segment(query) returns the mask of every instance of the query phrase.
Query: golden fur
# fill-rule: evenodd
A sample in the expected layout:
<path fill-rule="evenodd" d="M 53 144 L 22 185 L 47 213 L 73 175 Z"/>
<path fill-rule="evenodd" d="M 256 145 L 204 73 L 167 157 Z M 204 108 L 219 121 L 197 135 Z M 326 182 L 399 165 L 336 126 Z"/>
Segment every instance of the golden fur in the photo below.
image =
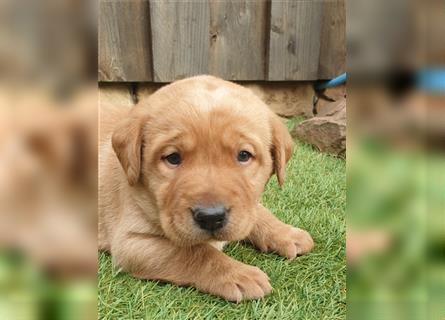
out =
<path fill-rule="evenodd" d="M 311 251 L 313 240 L 306 231 L 284 224 L 259 203 L 261 194 L 269 178 L 275 173 L 281 185 L 284 181 L 285 166 L 291 155 L 293 143 L 286 128 L 261 100 L 248 90 L 238 85 L 209 76 L 199 76 L 175 82 L 162 88 L 133 108 L 108 105 L 101 105 L 99 216 L 99 249 L 109 251 L 118 266 L 137 277 L 162 280 L 182 285 L 189 285 L 232 301 L 260 298 L 272 291 L 267 275 L 257 268 L 238 262 L 221 252 L 221 242 L 248 239 L 262 251 L 272 251 L 289 258 Z M 209 204 L 219 202 L 231 209 L 227 225 L 212 234 L 200 229 L 193 220 L 190 209 L 198 203 Z M 173 167 L 162 158 L 173 152 L 178 152 L 184 160 L 179 166 Z M 240 150 L 248 150 L 254 157 L 246 163 L 237 162 L 237 155 Z"/>

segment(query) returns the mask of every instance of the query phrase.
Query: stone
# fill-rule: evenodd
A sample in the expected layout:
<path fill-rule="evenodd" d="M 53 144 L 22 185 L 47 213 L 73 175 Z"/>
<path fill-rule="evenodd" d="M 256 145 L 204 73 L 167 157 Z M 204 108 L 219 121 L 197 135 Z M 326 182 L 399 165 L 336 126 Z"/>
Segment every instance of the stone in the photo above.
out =
<path fill-rule="evenodd" d="M 329 105 L 333 102 L 344 100 L 346 97 L 346 87 L 345 85 L 341 85 L 336 87 L 330 88 L 328 88 L 319 92 L 317 92 L 317 100 L 314 111 L 316 115 L 320 115 L 320 113 L 323 113 L 323 109 L 325 109 L 327 105 Z"/>
<path fill-rule="evenodd" d="M 128 84 L 118 83 L 120 84 L 112 83 L 101 83 L 99 86 L 99 98 L 101 104 L 107 104 L 125 107 L 130 107 L 135 104 L 131 95 L 130 87 Z"/>
<path fill-rule="evenodd" d="M 272 83 L 268 82 L 266 83 L 241 83 L 243 86 L 248 88 L 268 105 L 271 109 L 274 112 L 280 116 L 285 117 L 303 116 L 305 118 L 310 118 L 314 116 L 313 110 L 314 106 L 315 91 L 311 82 L 285 83 Z"/>
<path fill-rule="evenodd" d="M 325 107 L 322 114 L 302 122 L 295 127 L 292 132 L 292 135 L 301 141 L 315 146 L 318 150 L 341 157 L 345 157 L 346 153 L 346 98 L 337 102 L 333 102 Z"/>
<path fill-rule="evenodd" d="M 345 84 L 330 88 L 326 88 L 326 89 L 322 91 L 320 95 L 325 97 L 328 100 L 333 101 L 337 101 L 342 99 L 346 97 L 346 86 Z"/>
<path fill-rule="evenodd" d="M 342 98 L 344 99 L 334 102 L 333 102 L 326 104 L 322 107 L 317 109 L 317 117 L 332 116 L 336 114 L 341 111 L 341 110 L 346 108 L 346 99 Z"/>
<path fill-rule="evenodd" d="M 264 82 L 248 83 L 242 82 L 241 85 L 249 89 L 267 104 L 279 116 L 287 118 L 297 116 L 302 116 L 306 119 L 314 116 L 313 112 L 315 92 L 311 82 L 285 83 L 268 83 Z M 133 106 L 135 103 L 135 97 L 132 96 L 129 84 L 110 84 L 106 83 L 100 85 L 100 96 L 101 102 L 107 102 L 125 106 Z M 138 83 L 135 90 L 136 100 L 139 100 L 144 97 L 148 97 L 158 89 L 167 84 L 161 83 Z"/>

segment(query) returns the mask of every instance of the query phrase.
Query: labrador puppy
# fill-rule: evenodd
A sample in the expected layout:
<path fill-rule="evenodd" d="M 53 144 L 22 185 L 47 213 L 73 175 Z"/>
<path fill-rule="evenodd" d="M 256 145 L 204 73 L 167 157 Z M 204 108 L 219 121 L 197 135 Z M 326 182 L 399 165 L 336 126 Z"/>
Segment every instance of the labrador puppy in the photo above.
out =
<path fill-rule="evenodd" d="M 138 278 L 162 280 L 180 285 L 193 286 L 202 291 L 233 301 L 261 298 L 272 291 L 268 276 L 258 268 L 236 261 L 221 251 L 225 242 L 247 239 L 263 252 L 275 252 L 290 259 L 310 251 L 314 242 L 308 232 L 283 223 L 259 202 L 268 179 L 275 173 L 280 185 L 284 183 L 285 167 L 292 153 L 293 143 L 287 129 L 262 101 L 246 88 L 211 76 L 198 76 L 171 83 L 130 109 L 111 105 L 101 105 L 99 216 L 99 248 L 111 252 L 115 265 Z"/>

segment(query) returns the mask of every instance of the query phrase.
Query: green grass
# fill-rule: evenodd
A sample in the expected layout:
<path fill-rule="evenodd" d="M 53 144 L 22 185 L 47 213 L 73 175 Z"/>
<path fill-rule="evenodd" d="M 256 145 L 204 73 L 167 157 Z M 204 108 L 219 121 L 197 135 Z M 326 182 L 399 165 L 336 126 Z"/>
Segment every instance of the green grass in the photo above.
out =
<path fill-rule="evenodd" d="M 272 294 L 261 300 L 243 302 L 238 305 L 200 292 L 193 288 L 186 288 L 152 281 L 135 279 L 127 274 L 114 272 L 109 254 L 101 253 L 99 257 L 99 287 L 98 306 L 100 319 L 280 319 L 345 319 L 346 309 L 345 217 L 346 197 L 345 164 L 343 160 L 319 153 L 309 146 L 297 143 L 294 154 L 287 167 L 286 181 L 284 187 L 280 189 L 275 178 L 270 180 L 263 197 L 263 203 L 284 222 L 306 229 L 313 237 L 316 244 L 315 249 L 309 254 L 290 261 L 273 254 L 264 254 L 245 244 L 232 243 L 226 247 L 225 253 L 242 262 L 259 267 L 269 275 L 274 290 Z"/>

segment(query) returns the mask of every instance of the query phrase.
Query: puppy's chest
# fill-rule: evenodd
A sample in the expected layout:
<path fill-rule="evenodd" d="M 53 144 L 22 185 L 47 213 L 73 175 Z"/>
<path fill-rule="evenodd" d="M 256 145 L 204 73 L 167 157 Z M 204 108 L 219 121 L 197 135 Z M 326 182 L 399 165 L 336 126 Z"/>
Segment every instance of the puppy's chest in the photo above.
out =
<path fill-rule="evenodd" d="M 209 243 L 211 245 L 220 251 L 224 251 L 223 250 L 225 246 L 228 242 L 229 241 L 213 241 Z"/>

